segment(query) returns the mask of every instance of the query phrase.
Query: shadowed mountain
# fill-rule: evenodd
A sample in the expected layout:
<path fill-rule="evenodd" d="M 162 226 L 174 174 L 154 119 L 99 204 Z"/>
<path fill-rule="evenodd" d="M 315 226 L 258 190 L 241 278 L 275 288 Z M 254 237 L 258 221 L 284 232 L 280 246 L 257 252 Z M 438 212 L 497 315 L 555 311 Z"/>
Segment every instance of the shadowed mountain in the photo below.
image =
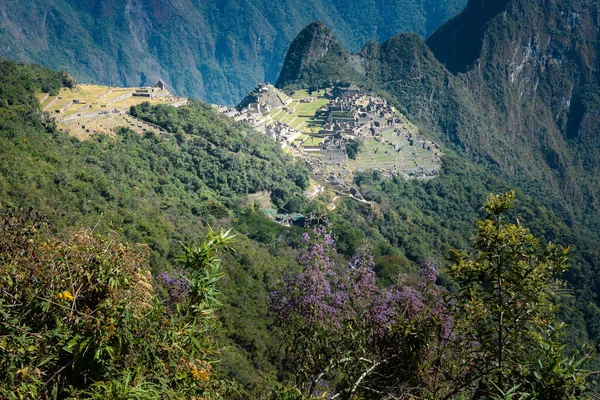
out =
<path fill-rule="evenodd" d="M 320 19 L 333 27 L 342 44 L 356 52 L 364 42 L 372 39 L 383 40 L 399 32 L 413 32 L 425 36 L 464 7 L 466 0 L 443 1 L 439 0 L 356 0 L 351 2 L 338 0 L 287 0 L 276 2 L 260 0 L 155 1 L 75 0 L 32 0 L 0 3 L 0 57 L 29 62 L 36 62 L 52 68 L 68 70 L 78 81 L 121 86 L 136 86 L 154 84 L 159 78 L 164 80 L 171 91 L 182 96 L 199 98 L 206 101 L 234 105 L 258 83 L 266 80 L 274 82 L 280 70 L 286 50 L 294 36 L 313 20 Z"/>
<path fill-rule="evenodd" d="M 481 51 L 486 26 L 489 21 L 504 11 L 510 0 L 478 0 L 469 2 L 467 8 L 460 14 L 435 31 L 427 40 L 427 44 L 439 60 L 453 73 L 466 72 L 478 57 Z"/>
<path fill-rule="evenodd" d="M 357 54 L 345 54 L 336 61 L 344 66 L 328 74 L 339 79 L 352 79 L 352 73 L 360 75 L 356 82 L 364 87 L 387 92 L 411 118 L 448 146 L 458 147 L 462 154 L 487 166 L 492 171 L 533 196 L 555 213 L 551 218 L 562 220 L 590 242 L 577 248 L 583 258 L 595 266 L 590 269 L 573 272 L 571 278 L 581 296 L 600 292 L 599 258 L 595 249 L 600 236 L 600 99 L 599 67 L 600 5 L 593 0 L 566 0 L 534 2 L 527 0 L 488 2 L 471 0 L 464 12 L 435 32 L 427 42 L 417 35 L 400 34 L 382 43 L 370 42 Z M 308 71 L 329 56 L 323 56 L 301 65 L 298 76 L 286 75 L 286 82 L 293 82 L 292 89 L 319 83 Z M 593 322 L 597 304 L 581 304 L 581 309 L 588 316 L 587 329 L 593 337 L 600 336 L 600 324 Z M 298 71 L 297 66 L 284 65 L 284 71 Z"/>

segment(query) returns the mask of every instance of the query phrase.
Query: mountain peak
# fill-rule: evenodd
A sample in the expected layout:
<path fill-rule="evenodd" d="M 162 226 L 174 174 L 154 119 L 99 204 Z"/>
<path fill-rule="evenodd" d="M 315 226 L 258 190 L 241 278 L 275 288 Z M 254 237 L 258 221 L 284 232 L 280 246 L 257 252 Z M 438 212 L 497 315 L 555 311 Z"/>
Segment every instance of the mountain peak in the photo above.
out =
<path fill-rule="evenodd" d="M 328 56 L 335 58 L 344 58 L 347 54 L 333 34 L 322 21 L 313 21 L 298 34 L 291 44 L 285 59 L 283 67 L 277 81 L 277 87 L 282 87 L 297 81 L 307 66 Z"/>

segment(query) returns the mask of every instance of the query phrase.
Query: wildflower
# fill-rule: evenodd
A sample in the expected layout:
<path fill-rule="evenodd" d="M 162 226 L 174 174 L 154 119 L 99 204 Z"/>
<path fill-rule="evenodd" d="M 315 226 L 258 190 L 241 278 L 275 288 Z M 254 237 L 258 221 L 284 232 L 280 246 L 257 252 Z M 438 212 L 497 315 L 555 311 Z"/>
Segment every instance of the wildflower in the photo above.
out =
<path fill-rule="evenodd" d="M 198 381 L 202 381 L 207 382 L 210 380 L 210 371 L 211 367 L 209 363 L 203 360 L 202 365 L 203 363 L 203 368 L 199 369 L 195 367 L 191 369 L 191 374 L 194 379 Z"/>
<path fill-rule="evenodd" d="M 74 298 L 72 294 L 68 291 L 65 291 L 58 294 L 57 297 L 60 300 L 66 301 L 70 301 L 74 300 Z"/>

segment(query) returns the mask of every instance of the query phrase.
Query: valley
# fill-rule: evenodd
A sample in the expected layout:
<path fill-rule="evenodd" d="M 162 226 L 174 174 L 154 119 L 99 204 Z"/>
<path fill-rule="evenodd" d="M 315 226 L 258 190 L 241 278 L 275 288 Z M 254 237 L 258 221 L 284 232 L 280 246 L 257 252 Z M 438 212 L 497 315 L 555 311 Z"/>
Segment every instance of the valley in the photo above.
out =
<path fill-rule="evenodd" d="M 262 80 L 275 81 L 279 72 L 289 43 L 301 29 L 315 19 L 324 20 L 329 24 L 337 26 L 345 44 L 356 50 L 368 40 L 383 40 L 398 32 L 414 32 L 426 37 L 441 24 L 464 8 L 467 0 L 410 0 L 400 4 L 391 4 L 384 0 L 356 0 L 351 3 L 329 0 L 262 2 L 243 0 L 209 0 L 201 2 L 167 0 L 118 1 L 94 0 L 89 2 L 56 0 L 30 0 L 26 2 L 3 2 L 0 6 L 0 57 L 41 64 L 51 68 L 68 70 L 79 82 L 90 83 L 101 82 L 116 86 L 145 86 L 154 84 L 160 77 L 175 93 L 213 103 L 233 105 Z"/>
<path fill-rule="evenodd" d="M 29 60 L 44 58 L 65 71 L 0 59 L 0 385 L 0 398 L 299 400 L 332 399 L 600 399 L 600 359 L 600 227 L 600 148 L 597 143 L 600 102 L 599 10 L 592 0 L 559 0 L 551 2 L 469 0 L 466 10 L 425 39 L 422 29 L 404 34 L 402 14 L 429 26 L 433 15 L 450 15 L 430 0 L 410 9 L 410 2 L 318 0 L 304 3 L 129 1 L 125 5 L 96 0 L 84 4 L 36 1 L 38 32 L 18 23 L 26 9 L 21 4 L 0 6 L 0 55 Z M 40 45 L 34 53 L 19 41 L 7 40 L 6 29 Z M 53 39 L 73 52 L 62 55 Z"/>

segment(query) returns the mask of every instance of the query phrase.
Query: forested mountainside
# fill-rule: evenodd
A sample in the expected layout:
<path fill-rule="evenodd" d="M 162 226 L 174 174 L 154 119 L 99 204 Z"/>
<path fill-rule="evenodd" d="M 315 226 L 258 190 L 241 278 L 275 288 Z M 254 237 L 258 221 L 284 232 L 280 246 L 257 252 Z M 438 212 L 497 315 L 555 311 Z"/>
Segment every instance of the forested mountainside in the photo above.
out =
<path fill-rule="evenodd" d="M 482 163 L 556 212 L 563 222 L 591 240 L 581 251 L 591 267 L 586 274 L 594 281 L 600 268 L 592 253 L 600 236 L 598 201 L 600 197 L 599 182 L 598 126 L 595 122 L 600 108 L 598 102 L 598 37 L 600 30 L 597 2 L 566 0 L 551 2 L 506 1 L 488 2 L 471 0 L 464 12 L 443 26 L 426 41 L 413 34 L 400 34 L 382 43 L 369 42 L 360 52 L 353 54 L 341 48 L 334 35 L 321 23 L 310 24 L 292 43 L 278 82 L 278 87 L 294 90 L 300 87 L 316 89 L 340 80 L 351 81 L 388 95 L 418 123 L 448 146 L 456 147 L 461 155 Z M 597 283 L 590 286 L 576 278 L 590 293 L 599 291 Z M 308 55 L 309 63 L 296 55 Z M 322 51 L 322 42 L 327 43 L 327 51 Z"/>
<path fill-rule="evenodd" d="M 4 2 L 0 6 L 0 57 L 38 63 L 59 70 L 67 70 L 80 81 L 125 86 L 149 85 L 163 78 L 173 93 L 210 102 L 232 105 L 242 99 L 259 81 L 275 81 L 280 70 L 287 47 L 294 36 L 312 20 L 320 19 L 335 27 L 335 32 L 346 47 L 355 50 L 369 39 L 384 40 L 399 32 L 413 32 L 425 36 L 461 10 L 467 1 L 412 0 L 405 1 L 363 0 L 350 2 L 335 0 L 284 1 L 274 2 L 250 0 L 206 1 L 121 1 L 103 0 L 77 1 L 61 0 L 43 1 L 35 0 L 26 2 Z"/>
<path fill-rule="evenodd" d="M 2 286 L 10 302 L 0 302 L 5 322 L 0 345 L 14 350 L 2 353 L 2 395 L 59 393 L 58 398 L 103 398 L 109 393 L 127 398 L 186 398 L 193 394 L 216 395 L 234 399 L 298 397 L 299 376 L 290 374 L 301 366 L 286 349 L 284 331 L 275 328 L 276 317 L 269 309 L 273 293 L 283 288 L 304 264 L 304 234 L 314 235 L 312 229 L 277 225 L 258 210 L 265 201 L 280 209 L 303 212 L 309 225 L 330 220 L 328 245 L 335 254 L 332 259 L 341 265 L 355 255 L 370 253 L 378 287 L 395 289 L 399 273 L 411 282 L 419 281 L 419 268 L 433 260 L 444 268 L 450 248 L 466 250 L 487 193 L 509 191 L 510 183 L 448 150 L 440 176 L 430 181 L 387 179 L 376 173 L 357 174 L 356 183 L 368 202 L 340 198 L 332 211 L 330 193 L 309 201 L 301 192 L 308 184 L 307 170 L 282 152 L 276 143 L 196 102 L 178 109 L 169 106 L 144 104 L 131 108 L 131 114 L 161 127 L 167 133 L 138 135 L 124 128 L 114 138 L 99 134 L 83 142 L 57 130 L 49 115 L 40 113 L 35 94 L 75 84 L 68 75 L 4 61 L 0 81 L 0 146 L 2 150 L 0 181 L 0 225 L 4 233 L 2 243 Z M 526 221 L 534 233 L 556 242 L 576 245 L 569 279 L 588 283 L 576 287 L 576 299 L 566 296 L 561 301 L 561 317 L 570 323 L 565 340 L 575 348 L 597 333 L 593 267 L 587 257 L 595 257 L 587 238 L 564 224 L 562 215 L 519 191 L 517 206 L 510 214 Z M 232 227 L 236 237 L 210 232 L 209 228 Z M 439 283 L 453 286 L 444 272 Z M 78 305 L 71 313 L 63 304 Z M 351 335 L 334 338 L 353 340 Z M 358 328 L 352 323 L 345 332 Z M 27 264 L 26 273 L 17 267 Z"/>
<path fill-rule="evenodd" d="M 341 79 L 362 81 L 364 85 L 386 91 L 415 119 L 449 143 L 458 146 L 467 153 L 496 166 L 517 182 L 539 183 L 539 190 L 567 201 L 571 206 L 572 220 L 587 220 L 593 230 L 598 231 L 596 223 L 589 220 L 589 214 L 598 214 L 598 146 L 595 137 L 597 133 L 598 63 L 597 40 L 599 31 L 598 6 L 595 2 L 566 0 L 549 3 L 514 1 L 508 2 L 487 2 L 471 1 L 463 13 L 443 26 L 425 42 L 416 35 L 400 34 L 380 44 L 371 41 L 356 55 L 340 49 L 321 54 L 310 63 L 298 64 L 291 55 L 296 53 L 317 54 L 301 48 L 317 46 L 309 41 L 297 40 L 293 43 L 279 82 L 280 87 L 292 84 L 323 85 L 322 76 L 314 71 L 331 70 L 325 81 Z M 314 23 L 306 30 L 316 33 Z M 309 36 L 306 31 L 297 38 Z"/>
<path fill-rule="evenodd" d="M 277 85 L 306 95 L 334 83 L 350 91 L 352 81 L 395 103 L 441 151 L 439 171 L 427 179 L 408 179 L 376 170 L 356 171 L 351 184 L 360 197 L 345 196 L 332 186 L 314 190 L 314 172 L 285 153 L 278 142 L 194 99 L 179 107 L 132 100 L 129 116 L 145 123 L 137 132 L 126 128 L 86 135 L 84 141 L 59 129 L 61 112 L 45 113 L 38 100 L 78 86 L 70 74 L 10 61 L 0 61 L 0 371 L 0 398 L 244 399 L 379 398 L 483 399 L 487 398 L 581 399 L 599 396 L 588 391 L 595 382 L 594 348 L 600 337 L 600 261 L 597 200 L 596 114 L 598 6 L 590 1 L 566 0 L 539 3 L 471 0 L 465 11 L 427 41 L 415 34 L 399 34 L 381 44 L 371 41 L 356 55 L 345 49 L 323 22 L 312 23 L 292 42 Z M 131 1 L 123 6 L 140 14 L 148 41 L 165 3 L 152 3 L 153 17 L 144 16 L 145 5 Z M 71 9 L 94 9 L 107 15 L 121 8 L 85 3 Z M 273 215 L 303 217 L 304 226 Z M 302 105 L 314 109 L 321 104 L 312 99 Z M 467 44 L 464 50 L 452 52 L 456 44 Z M 359 144 L 354 155 L 366 156 Z M 239 118 L 239 110 L 224 110 Z"/>

